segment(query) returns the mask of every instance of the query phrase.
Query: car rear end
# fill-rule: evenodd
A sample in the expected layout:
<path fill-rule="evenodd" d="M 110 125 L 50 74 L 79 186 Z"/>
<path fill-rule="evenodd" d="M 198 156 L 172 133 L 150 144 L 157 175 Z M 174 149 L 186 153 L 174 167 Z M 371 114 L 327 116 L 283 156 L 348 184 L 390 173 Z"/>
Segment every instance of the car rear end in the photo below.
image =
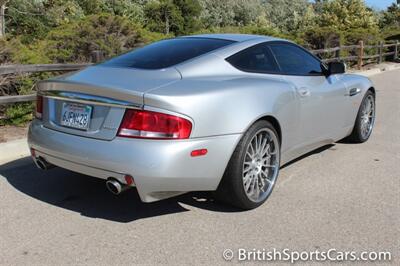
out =
<path fill-rule="evenodd" d="M 56 166 L 106 180 L 115 181 L 125 187 L 135 186 L 143 202 L 150 202 L 189 191 L 206 190 L 216 190 L 232 151 L 239 138 L 238 135 L 191 137 L 196 125 L 189 114 L 178 113 L 155 106 L 148 106 L 144 104 L 147 92 L 172 85 L 181 79 L 180 73 L 175 68 L 151 69 L 134 69 L 107 64 L 89 68 L 71 75 L 38 83 L 38 91 L 36 113 L 36 118 L 30 125 L 28 140 L 33 159 L 40 168 L 45 169 Z"/>

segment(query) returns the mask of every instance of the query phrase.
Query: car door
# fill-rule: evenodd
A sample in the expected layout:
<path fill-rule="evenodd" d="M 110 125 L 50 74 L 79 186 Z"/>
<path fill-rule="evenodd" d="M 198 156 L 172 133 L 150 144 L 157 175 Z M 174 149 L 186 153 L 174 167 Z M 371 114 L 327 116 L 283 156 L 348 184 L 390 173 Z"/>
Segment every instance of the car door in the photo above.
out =
<path fill-rule="evenodd" d="M 346 91 L 344 83 L 337 76 L 333 75 L 327 77 L 324 73 L 326 73 L 324 66 L 318 59 L 304 49 L 294 44 L 287 42 L 271 42 L 269 46 L 274 55 L 283 75 L 282 78 L 292 84 L 296 90 L 298 99 L 300 103 L 300 124 L 299 131 L 296 135 L 297 141 L 297 148 L 304 148 L 309 150 L 325 142 L 335 140 L 342 130 L 345 124 L 346 106 L 345 95 Z"/>
<path fill-rule="evenodd" d="M 296 133 L 299 126 L 299 104 L 295 98 L 295 92 L 294 88 L 287 88 L 288 90 L 284 92 L 277 89 L 274 97 L 270 97 L 273 90 L 270 89 L 270 81 L 276 80 L 285 87 L 285 85 L 281 78 L 281 72 L 273 54 L 268 45 L 269 42 L 263 42 L 247 48 L 233 55 L 226 59 L 231 65 L 240 70 L 247 73 L 247 76 L 253 77 L 259 79 L 265 80 L 265 83 L 261 86 L 257 86 L 257 88 L 263 91 L 262 95 L 260 99 L 264 96 L 265 110 L 270 110 L 274 104 L 281 106 L 285 109 L 283 117 L 276 117 L 281 120 L 281 126 L 284 131 L 284 137 L 282 140 L 281 146 L 282 152 L 284 152 L 296 144 L 295 140 Z M 276 102 L 274 102 L 275 96 L 281 97 L 282 93 L 286 95 Z M 276 112 L 274 115 L 278 115 Z"/>

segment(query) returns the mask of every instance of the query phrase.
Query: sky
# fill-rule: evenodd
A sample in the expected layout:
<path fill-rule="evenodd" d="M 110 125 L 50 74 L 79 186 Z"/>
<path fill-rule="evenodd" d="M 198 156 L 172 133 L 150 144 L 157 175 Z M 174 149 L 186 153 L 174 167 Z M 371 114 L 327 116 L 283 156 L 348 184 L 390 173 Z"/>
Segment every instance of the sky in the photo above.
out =
<path fill-rule="evenodd" d="M 369 7 L 372 7 L 379 10 L 384 10 L 393 3 L 395 3 L 398 1 L 396 0 L 364 0 Z M 310 0 L 312 1 L 314 0 Z"/>
<path fill-rule="evenodd" d="M 385 9 L 393 3 L 397 2 L 395 1 L 397 0 L 365 0 L 368 6 L 373 7 L 380 9 Z"/>

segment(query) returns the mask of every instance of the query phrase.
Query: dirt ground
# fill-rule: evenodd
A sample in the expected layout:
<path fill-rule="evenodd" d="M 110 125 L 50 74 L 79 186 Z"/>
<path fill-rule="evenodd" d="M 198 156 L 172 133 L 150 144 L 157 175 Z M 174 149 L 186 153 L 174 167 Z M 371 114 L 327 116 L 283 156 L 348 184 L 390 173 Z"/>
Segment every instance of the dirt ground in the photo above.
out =
<path fill-rule="evenodd" d="M 28 129 L 28 124 L 24 126 L 0 126 L 0 143 L 14 140 L 24 138 L 26 137 Z"/>

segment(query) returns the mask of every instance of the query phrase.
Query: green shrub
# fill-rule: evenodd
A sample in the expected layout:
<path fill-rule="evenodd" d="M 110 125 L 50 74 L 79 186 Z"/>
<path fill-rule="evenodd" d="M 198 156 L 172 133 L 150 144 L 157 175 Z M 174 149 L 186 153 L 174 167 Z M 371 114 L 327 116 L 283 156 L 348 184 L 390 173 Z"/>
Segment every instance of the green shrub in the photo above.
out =
<path fill-rule="evenodd" d="M 155 33 L 151 33 L 145 30 L 141 26 L 132 23 L 128 18 L 107 14 L 102 14 L 98 15 L 92 15 L 85 18 L 69 24 L 61 26 L 49 32 L 46 39 L 42 43 L 41 47 L 47 51 L 47 55 L 52 62 L 57 62 L 61 63 L 68 62 L 86 62 L 90 61 L 92 52 L 96 50 L 102 51 L 106 58 L 120 54 L 134 48 L 141 46 L 146 43 L 167 37 L 166 35 Z"/>
<path fill-rule="evenodd" d="M 5 39 L 0 39 L 0 63 L 5 64 L 11 63 L 13 62 L 12 55 L 12 48 L 9 44 L 9 42 Z"/>
<path fill-rule="evenodd" d="M 334 28 L 330 27 L 315 27 L 309 29 L 302 34 L 302 36 L 304 40 L 308 45 L 310 49 L 321 49 L 339 46 L 343 41 L 343 33 L 338 30 Z"/>
<path fill-rule="evenodd" d="M 376 29 L 366 29 L 361 28 L 357 29 L 354 29 L 347 31 L 343 33 L 344 39 L 344 45 L 351 45 L 356 44 L 360 41 L 362 40 L 366 45 L 371 45 L 376 44 L 380 41 L 383 40 L 378 30 Z"/>
<path fill-rule="evenodd" d="M 194 34 L 223 33 L 231 33 L 246 34 L 250 34 L 265 35 L 284 38 L 289 37 L 286 35 L 281 33 L 275 29 L 271 27 L 266 27 L 268 26 L 261 27 L 254 25 L 249 25 L 251 26 L 246 26 L 240 27 L 236 26 L 218 27 L 214 27 L 200 30 L 194 33 Z"/>
<path fill-rule="evenodd" d="M 4 114 L 5 118 L 0 120 L 0 126 L 5 125 L 18 125 L 16 126 L 24 125 L 28 122 L 32 120 L 33 118 L 34 103 L 18 103 L 6 107 L 5 112 Z"/>
<path fill-rule="evenodd" d="M 386 40 L 396 40 L 400 41 L 400 27 L 397 27 L 393 26 L 391 27 L 386 27 L 382 32 L 382 38 Z"/>

